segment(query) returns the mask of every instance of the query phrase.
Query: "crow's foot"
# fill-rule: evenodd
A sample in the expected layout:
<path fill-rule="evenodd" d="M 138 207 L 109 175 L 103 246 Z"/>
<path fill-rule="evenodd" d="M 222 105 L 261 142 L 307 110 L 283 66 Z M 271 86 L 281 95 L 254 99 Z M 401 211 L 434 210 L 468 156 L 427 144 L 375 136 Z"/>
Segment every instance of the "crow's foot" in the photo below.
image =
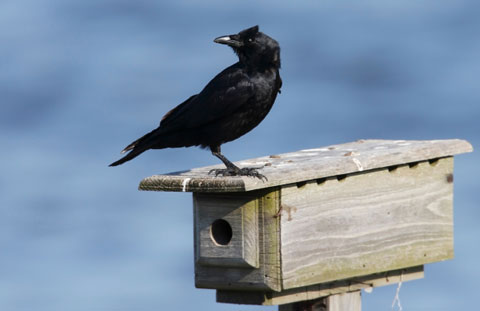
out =
<path fill-rule="evenodd" d="M 235 166 L 236 167 L 229 167 L 225 169 L 213 169 L 209 171 L 209 174 L 215 174 L 215 176 L 247 176 L 254 177 L 258 178 L 263 181 L 268 181 L 267 177 L 257 171 L 259 169 L 261 169 L 261 167 L 255 168 L 239 168 Z"/>

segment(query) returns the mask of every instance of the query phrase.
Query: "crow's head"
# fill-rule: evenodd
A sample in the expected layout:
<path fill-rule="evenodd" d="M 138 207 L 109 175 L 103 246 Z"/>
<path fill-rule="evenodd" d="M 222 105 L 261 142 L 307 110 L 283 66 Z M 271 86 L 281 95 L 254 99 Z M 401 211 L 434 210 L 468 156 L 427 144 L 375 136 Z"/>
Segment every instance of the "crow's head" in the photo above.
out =
<path fill-rule="evenodd" d="M 227 45 L 231 47 L 239 57 L 240 61 L 248 66 L 265 67 L 273 67 L 280 68 L 280 48 L 278 42 L 270 37 L 259 31 L 259 26 L 254 26 L 233 35 L 222 36 L 215 39 L 214 42 Z"/>

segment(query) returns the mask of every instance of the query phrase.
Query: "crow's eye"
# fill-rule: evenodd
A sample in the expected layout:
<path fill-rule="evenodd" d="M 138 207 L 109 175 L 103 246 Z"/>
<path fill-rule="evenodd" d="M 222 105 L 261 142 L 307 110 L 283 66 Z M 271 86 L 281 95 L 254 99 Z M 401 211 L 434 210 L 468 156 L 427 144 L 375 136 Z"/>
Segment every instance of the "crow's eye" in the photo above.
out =
<path fill-rule="evenodd" d="M 250 38 L 249 37 L 248 42 L 253 42 L 253 40 L 254 39 Z"/>

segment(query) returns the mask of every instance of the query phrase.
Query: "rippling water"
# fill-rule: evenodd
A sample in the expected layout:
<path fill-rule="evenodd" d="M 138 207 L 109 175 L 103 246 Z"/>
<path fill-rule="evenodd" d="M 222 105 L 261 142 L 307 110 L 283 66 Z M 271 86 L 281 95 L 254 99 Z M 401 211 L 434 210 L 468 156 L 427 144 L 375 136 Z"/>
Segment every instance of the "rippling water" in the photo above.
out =
<path fill-rule="evenodd" d="M 0 310 L 187 310 L 248 310 L 269 308 L 215 304 L 214 291 L 193 289 L 193 266 L 191 197 L 187 194 L 137 192 L 137 183 L 145 176 L 218 163 L 208 152 L 194 148 L 147 152 L 134 161 L 115 169 L 107 168 L 126 144 L 156 126 L 163 113 L 201 89 L 218 71 L 236 61 L 233 52 L 211 40 L 259 23 L 261 30 L 280 41 L 282 49 L 282 92 L 267 119 L 255 131 L 223 147 L 225 154 L 233 160 L 292 151 L 351 141 L 361 138 L 408 139 L 464 138 L 477 147 L 480 140 L 480 97 L 478 78 L 480 74 L 479 1 L 463 1 L 343 2 L 213 1 L 208 3 L 183 0 L 168 3 L 146 0 L 137 1 L 5 0 L 0 3 L 0 138 L 2 147 L 0 174 Z M 475 153 L 456 157 L 455 236 L 456 259 L 426 266 L 426 279 L 405 284 L 400 294 L 405 310 L 430 310 L 473 309 L 477 306 L 475 285 L 480 275 L 476 262 L 480 233 L 478 199 L 479 158 Z M 389 310 L 396 289 L 385 286 L 363 296 L 365 310 Z"/>

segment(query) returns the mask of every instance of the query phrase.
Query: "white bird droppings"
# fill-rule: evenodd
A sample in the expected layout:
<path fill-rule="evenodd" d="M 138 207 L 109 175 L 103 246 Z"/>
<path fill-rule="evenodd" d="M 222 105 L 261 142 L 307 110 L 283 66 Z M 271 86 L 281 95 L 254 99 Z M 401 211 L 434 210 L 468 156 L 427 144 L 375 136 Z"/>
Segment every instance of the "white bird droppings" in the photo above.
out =
<path fill-rule="evenodd" d="M 364 170 L 363 166 L 360 161 L 356 158 L 352 158 L 353 162 L 354 162 L 358 169 L 358 171 L 362 171 Z"/>
<path fill-rule="evenodd" d="M 182 192 L 186 192 L 186 187 L 188 183 L 191 179 L 192 178 L 185 178 L 182 183 Z"/>

